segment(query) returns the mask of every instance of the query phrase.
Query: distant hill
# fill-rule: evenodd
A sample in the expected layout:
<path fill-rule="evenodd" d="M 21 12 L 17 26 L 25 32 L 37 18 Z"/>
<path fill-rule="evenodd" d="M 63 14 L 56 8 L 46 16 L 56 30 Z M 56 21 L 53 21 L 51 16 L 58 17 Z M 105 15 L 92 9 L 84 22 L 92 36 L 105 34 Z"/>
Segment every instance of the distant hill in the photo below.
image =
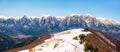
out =
<path fill-rule="evenodd" d="M 15 45 L 15 41 L 10 37 L 1 33 L 0 34 L 0 52 L 2 52 L 11 48 Z"/>

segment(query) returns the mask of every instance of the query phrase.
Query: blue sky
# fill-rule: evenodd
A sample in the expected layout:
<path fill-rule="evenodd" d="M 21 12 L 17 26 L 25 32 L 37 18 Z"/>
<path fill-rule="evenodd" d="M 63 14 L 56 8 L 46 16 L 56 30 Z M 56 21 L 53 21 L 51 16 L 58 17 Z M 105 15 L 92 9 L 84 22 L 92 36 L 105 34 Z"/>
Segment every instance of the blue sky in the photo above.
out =
<path fill-rule="evenodd" d="M 0 15 L 11 16 L 22 16 L 24 15 L 37 16 L 45 14 L 55 16 L 65 16 L 71 14 L 90 14 L 96 17 L 103 17 L 108 18 L 115 19 L 119 21 L 120 21 L 120 0 L 0 0 Z"/>

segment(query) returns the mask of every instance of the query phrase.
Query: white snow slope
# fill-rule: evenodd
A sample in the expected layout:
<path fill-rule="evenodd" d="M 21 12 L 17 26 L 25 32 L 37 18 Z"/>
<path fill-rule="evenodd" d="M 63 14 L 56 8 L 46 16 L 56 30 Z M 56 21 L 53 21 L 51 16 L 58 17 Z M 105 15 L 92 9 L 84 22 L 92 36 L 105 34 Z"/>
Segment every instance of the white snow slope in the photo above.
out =
<path fill-rule="evenodd" d="M 20 52 L 29 52 L 33 51 L 34 52 L 84 52 L 84 44 L 80 44 L 79 41 L 80 41 L 79 37 L 78 40 L 74 40 L 73 38 L 82 34 L 86 35 L 90 33 L 89 31 L 85 32 L 86 31 L 81 31 L 85 29 L 71 29 L 73 30 L 69 30 L 58 33 L 53 34 L 53 35 L 54 36 L 49 39 L 45 40 L 45 42 L 36 46 L 33 48 L 25 50 L 17 51 Z"/>

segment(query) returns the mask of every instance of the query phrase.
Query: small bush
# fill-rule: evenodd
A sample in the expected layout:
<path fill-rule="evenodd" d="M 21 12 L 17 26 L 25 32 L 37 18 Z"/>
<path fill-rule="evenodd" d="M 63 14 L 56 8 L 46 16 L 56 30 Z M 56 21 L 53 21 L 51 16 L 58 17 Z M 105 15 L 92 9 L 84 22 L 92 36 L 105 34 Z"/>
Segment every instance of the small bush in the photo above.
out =
<path fill-rule="evenodd" d="M 58 45 L 58 44 L 57 42 L 54 46 L 55 49 Z"/>
<path fill-rule="evenodd" d="M 77 37 L 74 37 L 73 40 L 78 40 Z"/>
<path fill-rule="evenodd" d="M 86 39 L 84 34 L 80 34 L 82 35 L 79 35 L 80 40 L 80 44 L 84 43 Z"/>
<path fill-rule="evenodd" d="M 87 52 L 98 52 L 98 48 L 96 47 L 94 48 L 90 43 L 89 45 L 87 41 L 84 46 L 84 51 Z"/>

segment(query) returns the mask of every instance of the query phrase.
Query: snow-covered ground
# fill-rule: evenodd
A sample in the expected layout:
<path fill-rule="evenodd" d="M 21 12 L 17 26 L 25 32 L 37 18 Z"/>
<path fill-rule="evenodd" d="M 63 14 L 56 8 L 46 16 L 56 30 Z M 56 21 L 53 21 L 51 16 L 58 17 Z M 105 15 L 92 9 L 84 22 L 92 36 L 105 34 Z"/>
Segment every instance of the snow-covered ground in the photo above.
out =
<path fill-rule="evenodd" d="M 69 30 L 54 34 L 53 33 L 54 36 L 49 39 L 45 40 L 45 42 L 34 47 L 35 48 L 25 50 L 17 51 L 20 52 L 29 52 L 30 50 L 34 52 L 84 52 L 84 45 L 79 43 L 79 40 L 74 40 L 73 38 L 82 34 L 84 34 L 85 35 L 91 33 L 88 31 L 89 32 L 81 31 L 85 29 L 71 29 L 73 30 Z"/>

